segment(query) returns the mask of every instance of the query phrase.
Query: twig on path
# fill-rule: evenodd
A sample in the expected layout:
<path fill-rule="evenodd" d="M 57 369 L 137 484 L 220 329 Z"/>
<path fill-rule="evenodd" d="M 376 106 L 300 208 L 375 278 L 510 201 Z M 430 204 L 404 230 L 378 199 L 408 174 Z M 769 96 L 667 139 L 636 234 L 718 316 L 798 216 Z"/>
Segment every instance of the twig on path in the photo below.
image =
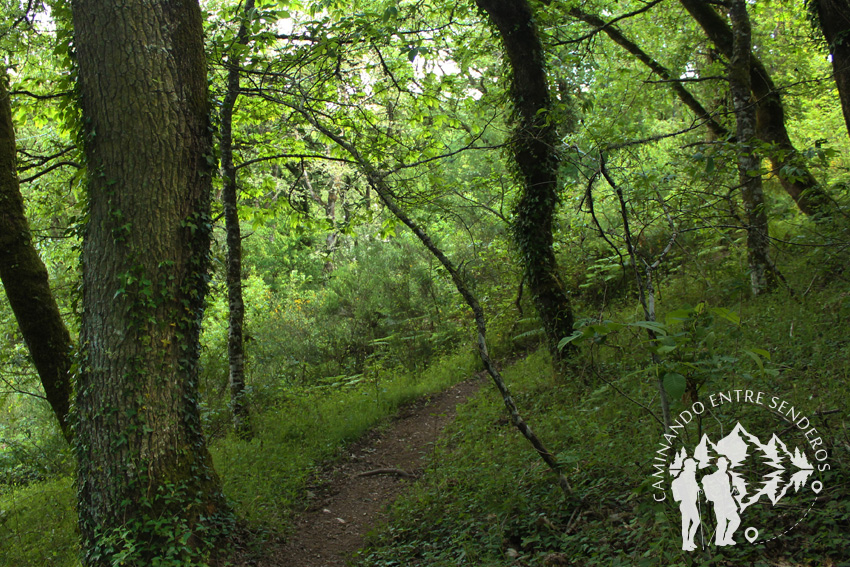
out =
<path fill-rule="evenodd" d="M 408 478 L 418 478 L 417 474 L 408 472 L 397 468 L 380 468 L 356 474 L 355 477 L 361 477 L 381 475 L 391 475 Z"/>

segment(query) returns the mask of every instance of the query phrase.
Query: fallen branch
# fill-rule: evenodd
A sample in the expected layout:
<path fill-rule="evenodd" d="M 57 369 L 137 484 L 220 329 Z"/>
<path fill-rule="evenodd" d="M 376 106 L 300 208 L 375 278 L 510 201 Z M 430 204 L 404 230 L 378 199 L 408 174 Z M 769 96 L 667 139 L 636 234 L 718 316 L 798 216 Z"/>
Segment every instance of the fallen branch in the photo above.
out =
<path fill-rule="evenodd" d="M 355 475 L 355 477 L 364 477 L 382 475 L 389 475 L 407 478 L 418 478 L 417 474 L 408 472 L 397 468 L 380 468 L 360 473 Z"/>

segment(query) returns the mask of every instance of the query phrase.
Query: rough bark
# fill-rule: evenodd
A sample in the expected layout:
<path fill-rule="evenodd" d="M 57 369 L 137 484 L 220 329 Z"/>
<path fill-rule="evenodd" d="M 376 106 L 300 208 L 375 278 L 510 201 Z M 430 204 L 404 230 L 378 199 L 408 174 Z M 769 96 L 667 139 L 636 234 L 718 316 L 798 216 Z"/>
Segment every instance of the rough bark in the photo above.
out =
<path fill-rule="evenodd" d="M 553 245 L 553 218 L 558 203 L 557 186 L 558 159 L 556 151 L 559 141 L 550 113 L 551 101 L 545 67 L 544 53 L 530 6 L 526 0 L 476 0 L 477 5 L 488 14 L 499 32 L 511 70 L 511 95 L 514 104 L 516 124 L 510 143 L 518 176 L 522 184 L 521 196 L 516 206 L 513 227 L 514 238 L 521 255 L 529 286 L 537 311 L 543 322 L 549 348 L 556 361 L 562 358 L 557 345 L 561 339 L 573 333 L 573 315 L 568 295 L 559 276 Z"/>
<path fill-rule="evenodd" d="M 222 200 L 225 223 L 227 252 L 226 269 L 226 281 L 228 292 L 228 342 L 230 405 L 232 421 L 236 435 L 245 440 L 250 440 L 253 436 L 245 382 L 244 341 L 243 331 L 244 323 L 244 304 L 242 290 L 242 261 L 241 232 L 238 211 L 238 196 L 237 173 L 233 159 L 233 140 L 232 125 L 233 113 L 240 89 L 240 62 L 238 58 L 232 58 L 228 61 L 227 88 L 220 113 L 221 123 L 221 166 L 223 181 Z M 243 45 L 247 42 L 251 14 L 254 9 L 254 0 L 246 0 L 239 29 L 236 38 L 236 43 Z"/>
<path fill-rule="evenodd" d="M 775 144 L 777 150 L 770 153 L 769 157 L 773 169 L 784 189 L 804 214 L 819 218 L 828 216 L 832 208 L 831 201 L 801 159 L 799 154 L 792 144 L 786 128 L 784 107 L 779 93 L 766 69 L 758 57 L 750 52 L 750 88 L 756 103 L 756 135 L 763 142 Z M 703 29 L 709 38 L 727 59 L 731 61 L 733 54 L 733 33 L 726 21 L 704 0 L 680 0 L 680 2 Z M 794 171 L 794 175 L 788 175 L 789 168 Z"/>
<path fill-rule="evenodd" d="M 831 56 L 835 80 L 839 95 L 846 127 L 850 135 L 850 0 L 808 0 L 816 15 L 816 22 L 828 45 Z"/>
<path fill-rule="evenodd" d="M 211 228 L 209 215 L 211 176 L 214 170 L 201 13 L 197 0 L 127 0 L 117 3 L 94 0 L 74 0 L 72 9 L 88 172 L 89 219 L 83 241 L 83 316 L 80 340 L 84 358 L 77 389 L 78 510 L 85 567 L 118 564 L 149 565 L 168 557 L 187 561 L 227 509 L 200 425 L 198 402 L 199 331 L 208 278 L 207 271 Z"/>
<path fill-rule="evenodd" d="M 0 70 L 0 279 L 45 392 L 45 396 L 55 415 L 65 438 L 70 441 L 72 437 L 69 414 L 72 386 L 70 374 L 72 341 L 49 285 L 48 272 L 33 244 L 32 236 L 26 217 L 16 169 L 16 145 L 10 98 L 6 87 L 4 70 Z"/>
<path fill-rule="evenodd" d="M 756 137 L 756 107 L 751 99 L 750 76 L 751 28 L 745 0 L 732 0 L 729 8 L 733 34 L 733 50 L 728 72 L 736 122 L 737 139 L 739 144 L 738 159 L 738 170 L 746 219 L 748 262 L 751 278 L 751 289 L 754 296 L 770 291 L 775 285 L 769 253 L 768 222 L 765 207 L 760 169 L 761 160 L 752 144 Z"/>

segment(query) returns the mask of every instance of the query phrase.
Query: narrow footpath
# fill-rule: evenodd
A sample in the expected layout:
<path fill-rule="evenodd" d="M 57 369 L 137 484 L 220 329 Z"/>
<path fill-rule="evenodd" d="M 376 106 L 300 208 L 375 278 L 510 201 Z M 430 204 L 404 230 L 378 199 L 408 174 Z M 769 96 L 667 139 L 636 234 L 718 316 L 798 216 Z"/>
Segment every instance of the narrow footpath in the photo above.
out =
<path fill-rule="evenodd" d="M 478 375 L 443 392 L 422 399 L 402 409 L 396 418 L 385 426 L 372 431 L 350 446 L 345 457 L 324 470 L 308 492 L 304 510 L 295 519 L 295 530 L 283 543 L 270 546 L 268 554 L 257 563 L 248 563 L 262 567 L 344 567 L 355 552 L 363 546 L 365 534 L 385 519 L 388 507 L 422 473 L 435 444 L 447 424 L 454 418 L 456 406 L 463 403 L 486 382 Z"/>

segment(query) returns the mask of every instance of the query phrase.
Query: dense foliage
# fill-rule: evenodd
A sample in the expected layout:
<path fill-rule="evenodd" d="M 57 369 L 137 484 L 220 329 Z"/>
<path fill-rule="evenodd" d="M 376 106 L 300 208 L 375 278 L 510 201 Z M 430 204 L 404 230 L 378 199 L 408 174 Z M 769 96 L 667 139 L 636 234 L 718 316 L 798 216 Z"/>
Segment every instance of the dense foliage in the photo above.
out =
<path fill-rule="evenodd" d="M 724 6 L 699 2 L 510 2 L 201 1 L 215 149 L 204 157 L 213 171 L 211 241 L 207 292 L 199 348 L 199 419 L 234 514 L 209 540 L 233 534 L 231 521 L 283 533 L 312 471 L 341 447 L 417 395 L 445 387 L 479 369 L 474 356 L 478 334 L 459 281 L 486 313 L 488 353 L 504 365 L 520 411 L 547 443 L 572 485 L 573 494 L 559 492 L 551 474 L 506 418 L 501 400 L 488 388 L 465 408 L 446 436 L 426 475 L 359 559 L 363 565 L 755 564 L 840 562 L 848 541 L 848 347 L 850 232 L 850 143 L 829 49 L 811 14 L 814 4 L 768 0 L 737 4 L 737 20 L 728 20 Z M 666 534 L 676 526 L 675 509 L 648 498 L 649 457 L 668 417 L 709 392 L 746 385 L 802 400 L 822 417 L 834 466 L 824 504 L 795 535 L 778 544 L 690 559 Z M 48 270 L 51 291 L 77 354 L 83 310 L 82 244 L 90 241 L 90 171 L 83 153 L 86 118 L 80 111 L 69 2 L 0 0 L 0 78 L 9 89 L 19 183 L 34 248 Z M 75 455 L 52 412 L 25 333 L 5 299 L 0 302 L 0 565 L 75 565 L 79 553 L 74 518 Z M 244 397 L 255 439 L 233 434 L 232 282 L 226 277 L 235 234 L 225 221 L 227 179 L 237 188 L 244 325 Z M 569 299 L 576 331 L 553 344 L 535 269 L 546 262 Z M 500 5 L 519 6 L 531 15 L 539 41 L 533 61 L 511 56 L 510 29 L 489 18 Z M 164 522 L 159 532 L 171 550 L 162 565 L 207 559 L 190 531 Z M 548 89 L 534 106 L 517 83 L 533 75 Z M 535 156 L 544 156 L 549 191 L 534 194 Z M 141 544 L 128 529 L 113 551 L 116 563 Z M 449 269 L 409 229 L 419 226 L 455 268 Z M 83 361 L 76 357 L 69 380 L 76 380 Z"/>

